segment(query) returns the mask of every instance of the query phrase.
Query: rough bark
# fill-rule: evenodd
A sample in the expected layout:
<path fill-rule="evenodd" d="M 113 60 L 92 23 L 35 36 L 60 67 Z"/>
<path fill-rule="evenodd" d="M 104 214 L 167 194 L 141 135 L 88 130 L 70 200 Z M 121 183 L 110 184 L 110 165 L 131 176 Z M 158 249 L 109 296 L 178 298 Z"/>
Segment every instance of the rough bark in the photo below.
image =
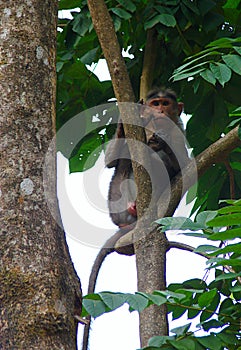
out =
<path fill-rule="evenodd" d="M 167 241 L 165 234 L 161 233 L 157 230 L 154 230 L 148 234 L 148 238 L 141 239 L 134 244 L 136 255 L 138 278 L 138 291 L 151 293 L 155 290 L 166 290 L 166 263 Z M 167 310 L 166 305 L 159 306 L 153 305 L 140 313 L 140 335 L 141 345 L 145 346 L 150 338 L 151 337 L 159 335 L 168 335 L 168 329 Z M 146 229 L 144 226 L 142 229 L 144 236 L 146 233 Z"/>
<path fill-rule="evenodd" d="M 45 199 L 42 176 L 45 154 L 54 135 L 55 115 L 55 92 L 56 88 L 55 67 L 55 50 L 58 1 L 38 0 L 5 0 L 0 2 L 1 24 L 0 30 L 1 46 L 0 69 L 1 84 L 0 89 L 1 145 L 1 207 L 0 268 L 0 348 L 5 350 L 26 349 L 67 349 L 72 350 L 76 348 L 76 322 L 74 318 L 75 313 L 79 314 L 81 293 L 79 281 L 73 268 L 65 241 L 64 233 L 52 216 Z M 51 198 L 55 215 L 59 215 L 57 205 L 55 177 L 55 156 L 48 172 L 51 188 L 48 194 Z"/>

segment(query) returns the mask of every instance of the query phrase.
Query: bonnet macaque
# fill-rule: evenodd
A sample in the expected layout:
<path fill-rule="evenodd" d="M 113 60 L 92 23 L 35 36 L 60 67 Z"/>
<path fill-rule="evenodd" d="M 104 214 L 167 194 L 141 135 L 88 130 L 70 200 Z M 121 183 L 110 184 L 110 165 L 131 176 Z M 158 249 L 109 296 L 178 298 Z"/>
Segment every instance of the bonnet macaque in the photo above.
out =
<path fill-rule="evenodd" d="M 183 133 L 183 124 L 180 118 L 183 108 L 183 103 L 177 101 L 176 93 L 169 89 L 154 89 L 148 93 L 146 100 L 141 107 L 140 117 L 145 131 L 147 144 L 152 151 L 150 152 L 151 162 L 153 166 L 152 186 L 154 187 L 157 199 L 165 189 L 171 179 L 185 166 L 188 161 L 188 156 L 185 144 L 185 139 Z M 111 219 L 120 229 L 107 241 L 98 254 L 92 269 L 89 282 L 88 294 L 94 293 L 95 286 L 99 270 L 106 256 L 115 250 L 114 247 L 119 238 L 134 228 L 137 220 L 137 214 L 136 203 L 137 191 L 134 179 L 132 165 L 122 122 L 120 121 L 113 139 L 109 143 L 106 149 L 105 158 L 105 163 L 108 168 L 114 167 L 115 169 L 110 185 L 108 197 L 108 204 Z M 87 350 L 89 333 L 89 323 L 85 327 L 82 350 Z M 132 245 L 131 247 L 124 247 L 123 251 L 117 251 L 129 255 L 134 254 Z M 165 165 L 161 167 L 155 165 L 160 162 Z"/>

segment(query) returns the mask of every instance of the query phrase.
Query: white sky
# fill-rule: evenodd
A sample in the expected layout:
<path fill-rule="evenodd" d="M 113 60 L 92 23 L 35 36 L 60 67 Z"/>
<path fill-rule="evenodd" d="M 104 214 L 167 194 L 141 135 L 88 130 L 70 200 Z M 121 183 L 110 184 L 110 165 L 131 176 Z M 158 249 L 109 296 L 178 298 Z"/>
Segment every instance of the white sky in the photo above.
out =
<path fill-rule="evenodd" d="M 92 182 L 95 177 L 104 202 L 106 202 L 109 183 L 112 172 L 104 168 L 103 156 L 98 161 L 96 166 L 83 174 L 80 173 L 68 174 L 68 161 L 60 154 L 58 154 L 58 192 L 61 214 L 66 233 L 71 256 L 76 270 L 80 278 L 82 286 L 83 294 L 86 294 L 90 270 L 94 260 L 99 250 L 95 248 L 82 244 L 78 240 L 78 231 L 83 231 L 88 235 L 88 227 L 90 231 L 94 224 L 114 233 L 118 229 L 111 223 L 106 206 L 106 212 L 98 210 L 88 198 L 88 194 L 85 189 L 85 181 L 88 181 L 88 176 L 90 176 Z M 111 313 L 102 316 L 98 318 L 92 323 L 89 347 L 90 350 L 122 350 L 134 350 L 140 347 L 138 329 L 138 316 L 136 312 L 129 313 L 127 306 L 123 307 Z M 136 290 L 135 256 L 129 257 L 114 253 L 108 256 L 101 269 L 97 284 L 96 291 L 109 291 L 130 292 L 134 293 Z M 187 279 L 197 277 L 201 278 L 204 276 L 205 260 L 196 254 L 180 251 L 175 249 L 168 253 L 167 260 L 167 282 L 182 282 Z M 103 59 L 99 65 L 91 67 L 96 75 L 102 80 L 110 79 L 107 66 Z M 170 239 L 187 243 L 191 245 L 204 244 L 203 240 L 199 240 L 181 236 L 177 236 L 172 233 L 168 235 Z M 176 215 L 188 216 L 190 209 L 183 204 Z M 79 344 L 81 344 L 83 326 L 79 326 Z M 177 326 L 178 320 L 170 324 L 170 329 Z M 78 217 L 82 219 L 87 219 L 87 223 L 80 224 Z"/>

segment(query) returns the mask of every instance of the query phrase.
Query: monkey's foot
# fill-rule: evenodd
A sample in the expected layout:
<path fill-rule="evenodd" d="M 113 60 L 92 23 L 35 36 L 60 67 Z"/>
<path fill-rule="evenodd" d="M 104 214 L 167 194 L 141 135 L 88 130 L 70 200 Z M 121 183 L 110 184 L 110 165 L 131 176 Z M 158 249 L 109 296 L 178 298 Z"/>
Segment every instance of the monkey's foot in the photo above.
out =
<path fill-rule="evenodd" d="M 133 231 L 131 231 L 127 233 L 119 239 L 118 240 L 115 245 L 115 251 L 120 254 L 127 255 L 129 256 L 134 255 L 133 237 L 132 232 Z"/>

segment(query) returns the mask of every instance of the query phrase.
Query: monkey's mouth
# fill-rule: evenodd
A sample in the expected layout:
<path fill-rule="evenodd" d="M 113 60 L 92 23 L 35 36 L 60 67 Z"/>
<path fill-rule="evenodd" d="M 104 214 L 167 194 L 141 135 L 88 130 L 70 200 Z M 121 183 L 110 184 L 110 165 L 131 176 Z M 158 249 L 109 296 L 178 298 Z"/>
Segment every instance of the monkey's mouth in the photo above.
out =
<path fill-rule="evenodd" d="M 163 141 L 162 140 L 162 139 L 157 135 L 153 135 L 148 141 L 148 145 L 151 144 L 158 144 Z"/>

